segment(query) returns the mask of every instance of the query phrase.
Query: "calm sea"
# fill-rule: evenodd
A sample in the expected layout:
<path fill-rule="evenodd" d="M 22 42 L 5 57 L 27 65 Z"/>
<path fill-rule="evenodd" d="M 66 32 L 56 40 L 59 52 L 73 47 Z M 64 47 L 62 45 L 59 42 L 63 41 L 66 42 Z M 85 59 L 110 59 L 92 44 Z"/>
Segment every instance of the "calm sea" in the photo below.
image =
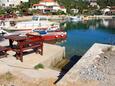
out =
<path fill-rule="evenodd" d="M 113 20 L 94 20 L 79 22 L 69 22 L 63 23 L 65 27 L 64 29 L 67 33 L 67 38 L 64 42 L 58 43 L 58 45 L 65 46 L 66 48 L 66 54 L 68 58 L 69 58 L 75 55 L 82 56 L 94 43 L 98 43 L 109 44 L 115 45 L 115 19 L 111 19 Z"/>

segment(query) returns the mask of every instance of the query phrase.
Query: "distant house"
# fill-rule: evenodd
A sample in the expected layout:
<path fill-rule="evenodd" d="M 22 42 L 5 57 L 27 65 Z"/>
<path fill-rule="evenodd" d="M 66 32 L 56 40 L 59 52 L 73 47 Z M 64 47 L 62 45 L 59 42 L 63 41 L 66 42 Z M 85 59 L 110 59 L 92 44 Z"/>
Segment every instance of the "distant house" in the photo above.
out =
<path fill-rule="evenodd" d="M 115 6 L 113 6 L 110 8 L 111 14 L 114 14 L 115 16 Z"/>
<path fill-rule="evenodd" d="M 97 7 L 97 9 L 100 9 L 100 7 L 97 3 L 97 0 L 89 0 L 90 6 L 95 7 Z"/>
<path fill-rule="evenodd" d="M 108 7 L 104 9 L 102 9 L 104 15 L 113 15 L 114 14 L 115 16 L 115 6 L 110 6 L 112 7 Z"/>
<path fill-rule="evenodd" d="M 41 1 L 37 4 L 33 4 L 32 9 L 40 10 L 40 11 L 44 13 L 51 12 L 56 12 L 60 10 L 64 12 L 65 14 L 66 12 L 66 10 L 64 6 L 60 6 L 56 1 L 52 0 L 43 0 Z"/>
<path fill-rule="evenodd" d="M 13 6 L 11 7 L 13 7 L 17 5 L 20 5 L 21 2 L 28 2 L 30 0 L 0 0 L 0 6 L 5 7 Z"/>

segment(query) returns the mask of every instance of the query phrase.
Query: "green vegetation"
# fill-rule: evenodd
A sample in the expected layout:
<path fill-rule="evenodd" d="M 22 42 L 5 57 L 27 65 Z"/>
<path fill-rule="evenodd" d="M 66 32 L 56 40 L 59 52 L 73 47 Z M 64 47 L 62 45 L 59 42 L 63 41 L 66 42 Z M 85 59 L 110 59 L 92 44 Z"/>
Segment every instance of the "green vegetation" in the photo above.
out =
<path fill-rule="evenodd" d="M 115 0 L 97 0 L 97 5 L 98 3 L 100 7 L 103 8 L 107 6 L 115 6 Z"/>
<path fill-rule="evenodd" d="M 55 0 L 61 5 L 59 6 L 64 6 L 67 10 L 67 14 L 74 15 L 82 14 L 87 15 L 98 15 L 103 14 L 99 11 L 102 9 L 108 6 L 113 6 L 115 5 L 115 1 L 113 0 L 97 0 L 97 2 L 98 6 L 91 6 L 89 1 L 88 3 L 88 0 Z M 22 1 L 21 5 L 19 5 L 15 7 L 10 7 L 6 8 L 0 7 L 0 15 L 3 15 L 7 13 L 9 14 L 10 13 L 17 13 L 18 10 L 18 14 L 21 16 L 26 15 L 30 15 L 35 14 L 40 12 L 37 10 L 31 10 L 30 12 L 29 8 L 31 8 L 33 4 L 36 4 L 40 2 L 40 0 L 29 0 L 29 2 L 28 2 L 23 3 Z M 78 9 L 78 13 L 74 13 L 70 10 L 73 9 Z M 58 11 L 57 13 L 53 13 L 54 14 L 56 14 L 60 15 L 65 13 L 64 12 Z M 51 14 L 51 13 L 47 13 L 50 14 Z"/>
<path fill-rule="evenodd" d="M 30 8 L 33 4 L 37 4 L 42 0 L 29 0 L 30 6 Z"/>
<path fill-rule="evenodd" d="M 5 14 L 5 10 L 1 7 L 0 8 L 0 16 L 1 16 Z"/>
<path fill-rule="evenodd" d="M 113 0 L 97 0 L 97 4 L 101 7 L 99 8 L 96 6 L 93 7 L 89 4 L 91 3 L 85 0 L 57 0 L 59 4 L 65 6 L 66 10 L 67 8 L 67 13 L 73 15 L 71 14 L 75 15 L 71 12 L 71 9 L 78 9 L 79 10 L 78 14 L 92 15 L 96 14 L 94 15 L 98 14 L 98 15 L 102 14 L 100 11 L 100 9 L 104 8 L 108 6 L 114 6 L 115 5 L 115 1 Z"/>
<path fill-rule="evenodd" d="M 44 65 L 42 64 L 38 64 L 33 68 L 37 69 L 41 69 L 39 68 L 43 69 L 44 67 Z"/>
<path fill-rule="evenodd" d="M 59 11 L 55 14 L 60 15 L 66 14 L 64 12 L 64 11 L 58 10 Z"/>

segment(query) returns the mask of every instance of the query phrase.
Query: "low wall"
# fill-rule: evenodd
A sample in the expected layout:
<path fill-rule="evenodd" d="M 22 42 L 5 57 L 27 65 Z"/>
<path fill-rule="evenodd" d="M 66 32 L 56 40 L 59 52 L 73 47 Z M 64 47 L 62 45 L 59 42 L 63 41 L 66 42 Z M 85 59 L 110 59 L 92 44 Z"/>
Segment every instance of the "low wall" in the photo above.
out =
<path fill-rule="evenodd" d="M 113 16 L 101 15 L 96 15 L 92 16 L 89 16 L 89 19 L 112 19 Z"/>
<path fill-rule="evenodd" d="M 45 59 L 41 62 L 44 66 L 45 64 L 45 67 L 53 67 L 59 63 L 59 62 L 65 58 L 65 47 L 60 47 L 62 49 L 54 51 L 52 52 L 52 56 L 51 54 L 47 59 Z M 59 48 L 59 46 L 57 47 Z"/>
<path fill-rule="evenodd" d="M 64 15 L 65 16 L 61 15 L 37 15 L 40 16 L 44 16 L 48 18 L 48 19 L 55 20 L 60 20 L 68 18 Z M 18 22 L 19 21 L 31 21 L 33 16 L 21 16 L 23 17 L 14 18 L 14 20 Z"/>

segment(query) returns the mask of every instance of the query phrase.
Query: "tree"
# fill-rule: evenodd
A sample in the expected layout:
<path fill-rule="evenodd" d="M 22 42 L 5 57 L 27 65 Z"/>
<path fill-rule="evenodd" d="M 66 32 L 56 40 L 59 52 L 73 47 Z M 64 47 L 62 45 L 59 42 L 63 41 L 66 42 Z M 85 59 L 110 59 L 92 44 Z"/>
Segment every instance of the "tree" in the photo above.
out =
<path fill-rule="evenodd" d="M 89 3 L 86 1 L 81 0 L 77 0 L 76 2 L 76 6 L 79 10 L 79 14 L 80 12 L 82 15 L 84 8 L 85 10 L 89 8 L 88 7 Z"/>
<path fill-rule="evenodd" d="M 71 14 L 71 9 L 75 8 L 73 9 L 79 9 L 79 12 L 82 13 L 83 9 L 87 9 L 88 7 L 88 2 L 87 1 L 79 0 L 57 0 L 59 4 L 65 6 L 65 7 L 67 10 L 67 12 Z"/>
<path fill-rule="evenodd" d="M 4 9 L 7 14 L 11 14 L 14 13 L 14 9 L 11 7 L 6 7 L 8 8 L 4 8 Z"/>
<path fill-rule="evenodd" d="M 30 5 L 29 3 L 30 7 L 34 4 L 36 4 L 40 2 L 42 0 L 29 0 Z"/>
<path fill-rule="evenodd" d="M 15 10 L 20 12 L 18 13 L 21 15 L 22 15 L 28 12 L 29 4 L 29 2 L 22 2 L 21 4 L 16 6 Z"/>
<path fill-rule="evenodd" d="M 1 7 L 0 8 L 0 16 L 1 16 L 5 14 L 5 10 Z"/>
<path fill-rule="evenodd" d="M 74 9 L 75 4 L 74 0 L 57 0 L 57 2 L 61 5 L 59 6 L 64 6 L 67 10 L 68 13 L 72 12 L 70 11 L 73 7 Z"/>
<path fill-rule="evenodd" d="M 115 4 L 115 0 L 97 0 L 97 2 L 101 8 L 103 8 L 107 6 L 114 6 Z"/>
<path fill-rule="evenodd" d="M 59 15 L 65 14 L 64 11 L 58 10 L 57 13 Z"/>

